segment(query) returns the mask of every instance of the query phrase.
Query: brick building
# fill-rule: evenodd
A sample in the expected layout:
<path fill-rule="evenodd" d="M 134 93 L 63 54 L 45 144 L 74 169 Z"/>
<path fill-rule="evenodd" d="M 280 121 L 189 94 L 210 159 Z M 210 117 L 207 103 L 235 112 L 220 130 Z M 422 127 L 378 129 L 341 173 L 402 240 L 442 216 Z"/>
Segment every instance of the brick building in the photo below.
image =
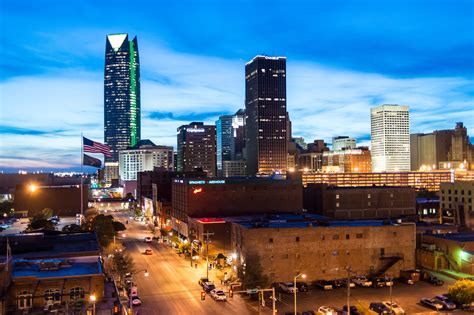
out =
<path fill-rule="evenodd" d="M 330 186 L 326 184 L 308 184 L 304 189 L 304 208 L 309 212 L 315 213 L 337 219 L 376 219 L 397 218 L 403 216 L 414 215 L 416 212 L 415 193 L 415 189 L 410 187 L 346 187 Z"/>
<path fill-rule="evenodd" d="M 463 227 L 472 229 L 474 226 L 474 209 L 473 205 L 474 193 L 474 181 L 456 181 L 451 183 L 442 183 L 440 189 L 440 202 L 443 215 L 443 221 L 449 223 L 455 223 Z"/>

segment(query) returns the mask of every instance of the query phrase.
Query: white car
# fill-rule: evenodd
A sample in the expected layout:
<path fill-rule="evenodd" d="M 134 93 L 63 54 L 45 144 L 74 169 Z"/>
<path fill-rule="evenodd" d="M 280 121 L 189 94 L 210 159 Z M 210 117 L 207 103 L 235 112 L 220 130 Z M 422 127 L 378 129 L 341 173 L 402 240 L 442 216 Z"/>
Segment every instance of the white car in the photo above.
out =
<path fill-rule="evenodd" d="M 133 296 L 131 297 L 132 305 L 137 306 L 142 304 L 142 303 L 138 296 Z"/>
<path fill-rule="evenodd" d="M 331 307 L 326 306 L 323 306 L 319 307 L 317 314 L 332 315 L 337 315 L 337 312 Z"/>
<path fill-rule="evenodd" d="M 353 281 L 356 284 L 363 287 L 371 287 L 372 285 L 372 281 L 368 280 L 365 276 L 361 276 L 354 278 Z"/>
<path fill-rule="evenodd" d="M 383 304 L 393 311 L 394 314 L 406 314 L 404 310 L 398 304 L 394 302 L 391 303 L 390 301 L 384 301 Z"/>
<path fill-rule="evenodd" d="M 145 237 L 145 242 L 147 243 L 151 243 L 152 242 L 152 238 L 150 237 Z"/>
<path fill-rule="evenodd" d="M 214 300 L 219 301 L 226 301 L 227 299 L 227 297 L 223 290 L 212 290 L 210 293 L 211 296 Z"/>
<path fill-rule="evenodd" d="M 290 282 L 285 282 L 287 283 L 282 282 L 278 284 L 280 285 L 279 286 L 282 291 L 286 293 L 295 293 L 295 291 L 298 292 L 298 290 L 295 286 L 294 288 L 294 283 Z"/>

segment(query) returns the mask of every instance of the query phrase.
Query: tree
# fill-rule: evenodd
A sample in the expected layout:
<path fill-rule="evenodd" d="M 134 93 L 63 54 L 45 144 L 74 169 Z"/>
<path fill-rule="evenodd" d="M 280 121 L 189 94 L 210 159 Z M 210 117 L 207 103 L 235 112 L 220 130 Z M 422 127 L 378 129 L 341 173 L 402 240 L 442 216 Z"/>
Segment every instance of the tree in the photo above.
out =
<path fill-rule="evenodd" d="M 79 225 L 75 224 L 71 224 L 63 227 L 62 231 L 68 233 L 78 233 L 83 232 L 82 228 Z"/>
<path fill-rule="evenodd" d="M 242 283 L 244 289 L 250 288 L 254 288 L 258 286 L 263 287 L 267 286 L 268 282 L 268 277 L 263 274 L 263 268 L 262 268 L 259 256 L 254 252 L 249 252 L 245 257 L 245 264 L 241 264 L 238 268 L 238 275 Z"/>
<path fill-rule="evenodd" d="M 134 264 L 133 260 L 129 255 L 124 253 L 116 252 L 113 257 L 113 261 L 115 269 L 119 274 L 122 278 L 125 274 L 125 273 L 129 272 L 133 273 L 134 271 Z"/>
<path fill-rule="evenodd" d="M 463 304 L 469 304 L 473 302 L 474 302 L 474 281 L 468 280 L 459 280 L 454 283 L 454 285 L 450 286 L 448 291 L 451 298 L 457 302 Z"/>
<path fill-rule="evenodd" d="M 27 230 L 31 231 L 34 230 L 42 229 L 47 230 L 55 230 L 54 224 L 50 221 L 46 219 L 40 218 L 41 219 L 32 220 L 29 225 L 28 224 Z"/>
<path fill-rule="evenodd" d="M 125 225 L 123 223 L 116 221 L 111 222 L 113 223 L 114 231 L 116 232 L 125 231 L 126 229 Z"/>

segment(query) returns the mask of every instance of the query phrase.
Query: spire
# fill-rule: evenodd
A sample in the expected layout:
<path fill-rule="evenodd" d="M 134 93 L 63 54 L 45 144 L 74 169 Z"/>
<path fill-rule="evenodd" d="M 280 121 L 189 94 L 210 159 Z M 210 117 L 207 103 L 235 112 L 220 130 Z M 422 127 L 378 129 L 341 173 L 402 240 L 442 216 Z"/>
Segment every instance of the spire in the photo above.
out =
<path fill-rule="evenodd" d="M 109 42 L 114 50 L 115 51 L 119 51 L 117 50 L 121 47 L 128 35 L 129 34 L 110 34 L 112 35 L 107 35 L 107 38 Z"/>

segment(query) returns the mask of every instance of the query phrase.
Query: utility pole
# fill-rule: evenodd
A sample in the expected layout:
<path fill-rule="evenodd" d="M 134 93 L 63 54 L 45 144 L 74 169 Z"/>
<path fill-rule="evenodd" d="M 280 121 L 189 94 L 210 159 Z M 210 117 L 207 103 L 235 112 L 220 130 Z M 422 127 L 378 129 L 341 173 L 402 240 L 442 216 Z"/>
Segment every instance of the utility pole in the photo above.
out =
<path fill-rule="evenodd" d="M 208 253 L 209 247 L 209 236 L 213 236 L 215 234 L 211 232 L 204 232 L 203 234 L 206 238 L 206 276 L 208 280 L 209 278 L 209 257 Z"/>

